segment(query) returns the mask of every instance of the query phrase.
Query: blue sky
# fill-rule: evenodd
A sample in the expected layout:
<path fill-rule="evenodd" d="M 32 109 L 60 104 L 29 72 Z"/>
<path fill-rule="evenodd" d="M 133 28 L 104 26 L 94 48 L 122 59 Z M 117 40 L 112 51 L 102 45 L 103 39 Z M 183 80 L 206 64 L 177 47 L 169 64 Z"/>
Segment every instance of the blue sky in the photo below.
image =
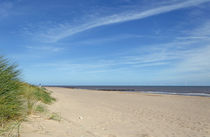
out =
<path fill-rule="evenodd" d="M 22 72 L 21 77 L 23 80 L 34 84 L 69 85 L 210 85 L 210 4 L 210 0 L 87 0 L 0 0 L 0 55 L 6 56 L 10 59 L 18 64 Z"/>

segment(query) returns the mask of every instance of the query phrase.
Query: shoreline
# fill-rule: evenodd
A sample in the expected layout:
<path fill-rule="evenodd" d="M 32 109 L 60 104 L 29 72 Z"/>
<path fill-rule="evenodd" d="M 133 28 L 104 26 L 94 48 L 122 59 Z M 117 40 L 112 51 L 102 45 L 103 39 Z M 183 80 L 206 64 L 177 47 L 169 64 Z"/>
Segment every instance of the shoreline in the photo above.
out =
<path fill-rule="evenodd" d="M 43 87 L 50 88 L 61 88 L 74 89 L 83 90 L 98 91 L 113 92 L 126 92 L 133 93 L 131 92 L 138 93 L 154 94 L 167 95 L 172 95 L 187 96 L 191 96 L 206 97 L 210 97 L 210 94 L 208 93 L 197 93 L 199 92 L 195 93 L 191 92 L 186 93 L 170 92 L 164 91 L 166 92 L 160 91 L 144 91 L 130 90 L 122 89 L 124 90 L 120 89 L 91 89 L 79 88 L 67 87 L 63 86 L 65 87 L 55 86 L 45 86 Z"/>

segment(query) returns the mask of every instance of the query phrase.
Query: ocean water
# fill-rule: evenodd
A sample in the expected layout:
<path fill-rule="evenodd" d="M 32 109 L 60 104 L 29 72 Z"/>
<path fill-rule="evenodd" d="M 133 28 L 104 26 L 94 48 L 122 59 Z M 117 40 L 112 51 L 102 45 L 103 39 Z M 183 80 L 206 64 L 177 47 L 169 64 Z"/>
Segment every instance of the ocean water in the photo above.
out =
<path fill-rule="evenodd" d="M 98 90 L 107 91 L 121 91 L 138 92 L 145 92 L 149 93 L 164 94 L 184 95 L 189 96 L 203 96 L 210 97 L 210 86 L 59 86 L 62 87 L 69 88 L 86 89 Z"/>

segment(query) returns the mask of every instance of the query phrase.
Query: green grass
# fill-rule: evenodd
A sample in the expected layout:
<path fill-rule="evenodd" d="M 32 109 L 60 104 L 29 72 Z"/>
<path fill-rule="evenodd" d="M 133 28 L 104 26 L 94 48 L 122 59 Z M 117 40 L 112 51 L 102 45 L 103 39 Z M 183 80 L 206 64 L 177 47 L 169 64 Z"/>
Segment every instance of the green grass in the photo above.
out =
<path fill-rule="evenodd" d="M 26 116 L 32 113 L 36 110 L 40 112 L 44 111 L 44 108 L 37 104 L 43 103 L 44 104 L 50 104 L 54 102 L 55 100 L 56 99 L 51 96 L 51 93 L 44 88 L 42 88 L 35 86 L 22 82 L 21 81 L 19 77 L 20 73 L 21 72 L 17 69 L 17 65 L 10 63 L 10 61 L 0 56 L 0 136 L 9 136 L 10 132 L 13 131 L 13 127 L 19 127 L 22 120 L 23 121 L 26 117 Z M 17 125 L 19 126 L 14 126 Z"/>
<path fill-rule="evenodd" d="M 27 112 L 29 114 L 33 113 L 33 109 L 34 110 L 37 103 L 40 102 L 46 104 L 50 104 L 55 101 L 55 98 L 51 97 L 51 93 L 46 90 L 47 89 L 42 88 L 27 84 L 28 83 L 22 83 L 22 90 L 21 94 L 25 100 L 26 104 Z"/>
<path fill-rule="evenodd" d="M 48 112 L 47 111 L 47 110 L 46 106 L 42 105 L 44 104 L 38 104 L 40 105 L 36 105 L 35 112 L 42 113 Z"/>
<path fill-rule="evenodd" d="M 20 81 L 18 77 L 20 73 L 16 68 L 17 66 L 13 64 L 10 64 L 8 60 L 2 57 L 0 57 L 0 126 L 4 127 L 5 123 L 6 123 L 11 120 L 18 119 L 22 114 L 22 101 L 20 97 L 20 88 L 21 86 Z"/>
<path fill-rule="evenodd" d="M 57 121 L 61 121 L 61 116 L 57 113 L 52 113 L 49 115 L 49 119 Z"/>

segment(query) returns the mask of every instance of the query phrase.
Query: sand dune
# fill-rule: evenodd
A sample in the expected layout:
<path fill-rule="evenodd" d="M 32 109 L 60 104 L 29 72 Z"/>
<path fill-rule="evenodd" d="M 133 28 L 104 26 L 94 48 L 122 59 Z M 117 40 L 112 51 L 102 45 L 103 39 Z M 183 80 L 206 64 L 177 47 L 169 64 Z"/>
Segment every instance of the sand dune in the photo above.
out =
<path fill-rule="evenodd" d="M 210 137 L 210 97 L 204 97 L 181 96 L 173 95 L 160 95 L 139 93 L 100 91 L 83 90 L 62 88 L 47 88 L 53 92 L 53 95 L 57 98 L 57 102 L 50 106 L 49 107 L 50 110 L 61 114 L 62 118 L 60 122 L 45 119 L 41 117 L 32 117 L 30 121 L 22 124 L 21 131 L 23 137 Z"/>

